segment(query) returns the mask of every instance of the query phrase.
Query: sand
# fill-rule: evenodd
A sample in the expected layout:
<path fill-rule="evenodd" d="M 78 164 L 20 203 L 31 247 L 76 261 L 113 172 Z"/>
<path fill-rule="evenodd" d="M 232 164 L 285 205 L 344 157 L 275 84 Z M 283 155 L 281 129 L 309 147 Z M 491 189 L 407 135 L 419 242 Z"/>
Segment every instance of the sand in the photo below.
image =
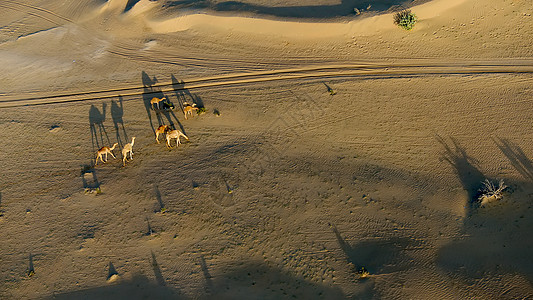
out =
<path fill-rule="evenodd" d="M 528 1 L 481 0 L 425 1 L 409 3 L 420 19 L 412 31 L 407 32 L 393 25 L 394 1 L 372 3 L 353 2 L 362 14 L 348 14 L 349 1 L 278 1 L 250 0 L 238 2 L 138 1 L 113 0 L 49 1 L 8 0 L 0 2 L 0 163 L 0 299 L 250 299 L 517 299 L 533 297 L 533 261 L 530 256 L 533 194 L 533 107 L 533 9 Z M 172 125 L 190 138 L 171 148 L 155 141 L 155 131 L 160 124 Z M 504 198 L 481 205 L 477 198 L 484 179 L 505 181 Z M 158 113 L 150 105 L 151 98 L 165 96 L 176 108 Z M 107 162 L 94 165 L 98 148 L 119 143 Z M 182 110 L 184 102 L 206 108 L 205 113 L 186 119 Z M 133 158 L 123 167 L 120 149 L 134 137 Z M 362 279 L 359 273 L 364 266 L 370 275 Z"/>

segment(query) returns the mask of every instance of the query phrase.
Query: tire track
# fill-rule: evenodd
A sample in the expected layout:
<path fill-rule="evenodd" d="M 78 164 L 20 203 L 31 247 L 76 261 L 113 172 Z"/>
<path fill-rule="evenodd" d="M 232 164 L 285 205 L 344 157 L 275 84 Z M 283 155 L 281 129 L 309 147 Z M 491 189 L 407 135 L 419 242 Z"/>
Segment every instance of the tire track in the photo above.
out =
<path fill-rule="evenodd" d="M 55 104 L 60 103 L 78 102 L 114 98 L 120 96 L 124 97 L 155 93 L 228 86 L 234 86 L 273 81 L 321 78 L 350 77 L 363 77 L 382 76 L 393 77 L 429 75 L 427 76 L 450 75 L 513 74 L 533 74 L 533 61 L 526 60 L 513 63 L 470 63 L 466 64 L 448 63 L 433 63 L 424 65 L 420 64 L 413 65 L 409 64 L 373 64 L 314 66 L 295 69 L 287 69 L 232 74 L 191 79 L 178 84 L 170 82 L 155 84 L 150 88 L 159 88 L 161 90 L 145 93 L 145 86 L 136 86 L 113 89 L 30 97 L 20 98 L 0 97 L 0 108 L 23 106 Z"/>

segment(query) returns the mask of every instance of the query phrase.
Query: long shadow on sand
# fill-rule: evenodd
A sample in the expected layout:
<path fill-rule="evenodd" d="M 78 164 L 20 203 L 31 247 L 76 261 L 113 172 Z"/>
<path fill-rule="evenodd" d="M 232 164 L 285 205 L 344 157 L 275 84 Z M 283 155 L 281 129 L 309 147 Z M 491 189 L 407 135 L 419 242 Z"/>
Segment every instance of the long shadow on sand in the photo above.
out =
<path fill-rule="evenodd" d="M 438 249 L 436 264 L 453 278 L 458 278 L 470 285 L 475 285 L 488 276 L 500 276 L 504 274 L 520 274 L 533 285 L 533 259 L 530 255 L 530 250 L 533 246 L 533 240 L 528 238 L 533 227 L 533 185 L 531 181 L 510 183 L 507 179 L 506 184 L 514 187 L 505 192 L 503 200 L 480 207 L 477 199 L 480 182 L 486 178 L 476 166 L 475 159 L 469 157 L 456 140 L 452 139 L 452 146 L 448 145 L 442 138 L 437 136 L 437 140 L 441 143 L 445 150 L 444 157 L 454 168 L 464 188 L 468 192 L 469 200 L 460 235 L 457 239 Z M 530 179 L 531 165 L 528 159 L 518 147 L 505 140 L 497 139 L 496 143 L 502 152 L 525 178 Z M 509 289 L 509 299 L 519 296 Z M 500 290 L 504 289 L 503 284 Z"/>
<path fill-rule="evenodd" d="M 498 138 L 493 138 L 495 143 L 501 151 L 508 159 L 511 163 L 514 168 L 527 180 L 533 181 L 533 164 L 531 160 L 527 156 L 520 147 L 506 139 Z"/>
<path fill-rule="evenodd" d="M 177 124 L 182 132 L 186 134 L 185 129 L 172 110 L 166 109 L 157 109 L 152 106 L 151 101 L 154 97 L 161 98 L 165 97 L 167 100 L 164 105 L 169 106 L 169 102 L 168 99 L 160 89 L 152 86 L 158 82 L 156 77 L 151 78 L 146 72 L 142 71 L 141 78 L 142 76 L 143 92 L 143 101 L 149 119 L 150 125 L 152 129 L 155 137 L 155 131 L 156 127 L 153 122 L 152 117 L 152 112 L 154 112 L 156 116 L 157 120 L 157 127 L 161 125 L 168 125 L 175 129 Z M 175 119 L 176 123 L 173 123 Z"/>
<path fill-rule="evenodd" d="M 310 282 L 299 276 L 295 276 L 275 267 L 268 266 L 261 262 L 248 262 L 237 268 L 231 268 L 222 275 L 212 278 L 208 269 L 208 265 L 203 257 L 201 257 L 200 264 L 201 271 L 205 278 L 205 281 L 194 294 L 189 297 L 185 295 L 176 287 L 171 287 L 166 283 L 153 253 L 152 252 L 151 263 L 155 278 L 155 282 L 144 275 L 138 275 L 128 280 L 120 279 L 114 283 L 110 283 L 104 286 L 57 294 L 45 299 L 190 299 L 211 299 L 215 298 L 226 299 L 327 299 L 345 299 L 346 297 L 339 288 Z"/>
<path fill-rule="evenodd" d="M 124 112 L 123 100 L 122 96 L 119 96 L 118 102 L 114 100 L 111 101 L 111 113 L 113 121 L 116 134 L 116 139 L 119 144 L 120 148 L 122 148 L 126 142 L 124 142 L 129 140 L 127 133 L 125 129 L 123 118 Z"/>
<path fill-rule="evenodd" d="M 408 267 L 401 262 L 408 261 L 402 252 L 403 251 L 413 245 L 413 241 L 406 238 L 378 239 L 369 239 L 361 241 L 352 246 L 343 238 L 335 225 L 330 225 L 333 231 L 341 249 L 346 256 L 349 263 L 353 264 L 355 271 L 364 267 L 372 274 L 378 274 L 394 272 L 405 269 Z"/>
<path fill-rule="evenodd" d="M 437 135 L 436 137 L 437 141 L 441 144 L 444 150 L 442 158 L 448 162 L 454 169 L 462 185 L 468 196 L 468 202 L 465 206 L 467 210 L 467 215 L 471 215 L 476 208 L 480 205 L 477 199 L 482 183 L 486 178 L 476 165 L 477 165 L 477 161 L 473 158 L 467 155 L 465 151 L 454 138 L 450 138 L 451 142 L 451 146 L 441 137 Z"/>
<path fill-rule="evenodd" d="M 100 186 L 100 182 L 98 180 L 94 166 L 88 165 L 86 164 L 81 166 L 81 170 L 80 175 L 82 182 L 83 188 L 86 189 L 95 189 L 99 187 Z"/>
<path fill-rule="evenodd" d="M 106 146 L 104 139 L 108 142 L 107 143 L 110 147 L 110 141 L 106 130 L 104 124 L 106 112 L 106 105 L 104 102 L 102 105 L 102 113 L 95 105 L 91 105 L 89 112 L 89 121 L 90 125 L 91 137 L 93 148 L 93 152 L 96 153 L 96 150 L 101 147 Z"/>
<path fill-rule="evenodd" d="M 519 274 L 530 282 L 530 291 L 533 284 L 533 259 L 530 254 L 533 247 L 533 239 L 529 238 L 533 227 L 533 185 L 529 182 L 516 183 L 516 189 L 511 193 L 504 194 L 504 199 L 496 203 L 492 203 L 475 211 L 472 215 L 468 216 L 464 219 L 460 236 L 440 249 L 437 254 L 437 265 L 453 278 L 460 278 L 468 284 L 475 284 L 487 277 L 498 276 L 515 276 Z M 511 299 L 522 298 L 523 295 L 510 295 L 514 292 L 509 288 L 510 294 L 505 297 Z M 499 290 L 505 290 L 502 285 Z"/>
<path fill-rule="evenodd" d="M 175 8 L 180 10 L 187 9 L 198 9 L 225 12 L 246 12 L 261 15 L 280 17 L 297 18 L 331 18 L 347 16 L 354 16 L 354 8 L 363 9 L 367 9 L 370 3 L 372 11 L 385 11 L 398 6 L 410 3 L 412 1 L 400 0 L 386 0 L 376 1 L 354 0 L 342 0 L 340 4 L 330 5 L 280 6 L 276 7 L 259 5 L 237 1 L 225 1 L 221 2 L 217 1 L 201 0 L 180 0 L 176 1 L 168 1 L 164 6 Z"/>

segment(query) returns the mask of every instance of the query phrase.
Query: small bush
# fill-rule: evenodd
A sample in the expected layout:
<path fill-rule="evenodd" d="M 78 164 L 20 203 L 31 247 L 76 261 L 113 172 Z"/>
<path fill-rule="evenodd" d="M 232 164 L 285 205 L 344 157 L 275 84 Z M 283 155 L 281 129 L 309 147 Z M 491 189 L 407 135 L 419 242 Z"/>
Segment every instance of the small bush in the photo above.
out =
<path fill-rule="evenodd" d="M 480 195 L 478 199 L 481 203 L 480 202 L 481 206 L 483 206 L 488 203 L 495 200 L 501 200 L 503 197 L 503 192 L 507 187 L 504 183 L 503 179 L 499 181 L 498 185 L 493 184 L 492 182 L 487 179 L 486 180 L 482 182 L 483 186 L 480 190 Z"/>
<path fill-rule="evenodd" d="M 206 108 L 204 107 L 200 107 L 199 109 L 198 107 L 197 114 L 198 115 L 202 115 L 200 114 L 206 113 Z"/>
<path fill-rule="evenodd" d="M 357 271 L 358 275 L 359 275 L 359 279 L 363 279 L 367 278 L 370 274 L 368 270 L 364 267 L 361 267 L 361 269 Z"/>
<path fill-rule="evenodd" d="M 416 15 L 409 10 L 404 10 L 399 12 L 394 15 L 394 23 L 400 27 L 406 30 L 411 30 L 414 26 L 417 21 L 417 19 Z"/>

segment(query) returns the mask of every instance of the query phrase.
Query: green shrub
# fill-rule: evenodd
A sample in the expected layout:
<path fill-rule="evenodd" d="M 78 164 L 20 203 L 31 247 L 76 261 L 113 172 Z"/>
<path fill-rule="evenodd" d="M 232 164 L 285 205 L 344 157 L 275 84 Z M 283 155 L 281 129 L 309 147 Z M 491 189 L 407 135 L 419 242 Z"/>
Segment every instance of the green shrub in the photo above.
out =
<path fill-rule="evenodd" d="M 400 27 L 406 30 L 411 30 L 414 26 L 417 21 L 417 19 L 416 15 L 409 10 L 404 10 L 399 12 L 394 15 L 394 23 Z"/>
<path fill-rule="evenodd" d="M 206 113 L 206 108 L 204 107 L 200 107 L 199 109 L 198 107 L 197 114 L 198 115 L 205 113 Z"/>

